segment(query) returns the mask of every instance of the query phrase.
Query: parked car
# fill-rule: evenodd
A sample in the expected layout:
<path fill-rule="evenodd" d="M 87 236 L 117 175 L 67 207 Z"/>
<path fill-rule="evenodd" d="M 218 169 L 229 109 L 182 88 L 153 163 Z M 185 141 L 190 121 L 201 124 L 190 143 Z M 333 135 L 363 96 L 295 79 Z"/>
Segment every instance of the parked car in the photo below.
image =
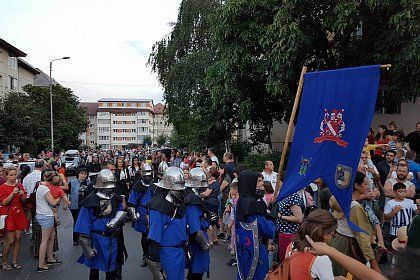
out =
<path fill-rule="evenodd" d="M 66 165 L 66 175 L 76 175 L 77 171 L 77 170 L 82 163 L 79 153 L 77 150 L 69 150 L 65 152 L 64 157 L 64 161 Z"/>

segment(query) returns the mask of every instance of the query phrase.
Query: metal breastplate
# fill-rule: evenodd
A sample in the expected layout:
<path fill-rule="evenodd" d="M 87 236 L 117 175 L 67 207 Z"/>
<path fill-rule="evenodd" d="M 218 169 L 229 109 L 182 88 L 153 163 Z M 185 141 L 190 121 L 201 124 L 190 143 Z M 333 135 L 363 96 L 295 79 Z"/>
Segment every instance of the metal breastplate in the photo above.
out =
<path fill-rule="evenodd" d="M 111 200 L 102 200 L 101 198 L 100 202 L 101 214 L 103 216 L 109 215 L 112 211 L 112 207 Z"/>

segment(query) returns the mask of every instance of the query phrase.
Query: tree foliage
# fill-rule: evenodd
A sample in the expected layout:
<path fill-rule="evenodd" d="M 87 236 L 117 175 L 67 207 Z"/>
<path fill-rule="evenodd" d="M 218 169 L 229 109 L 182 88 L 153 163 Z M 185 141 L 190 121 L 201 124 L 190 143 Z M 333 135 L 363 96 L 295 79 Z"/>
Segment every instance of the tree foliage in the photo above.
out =
<path fill-rule="evenodd" d="M 20 148 L 21 151 L 34 154 L 51 147 L 50 110 L 50 94 L 48 88 L 39 87 L 28 85 L 24 87 L 24 92 L 12 92 L 8 94 L 2 102 L 0 113 L 1 122 L 0 127 L 0 146 L 13 145 Z M 71 90 L 60 85 L 53 85 L 53 92 L 54 139 L 54 146 L 56 150 L 76 149 L 79 145 L 79 136 L 86 128 L 85 112 L 79 107 L 79 103 L 77 97 L 73 95 Z"/>
<path fill-rule="evenodd" d="M 181 3 L 178 19 L 171 34 L 155 44 L 149 62 L 164 88 L 164 98 L 167 103 L 169 122 L 173 123 L 179 139 L 191 146 L 215 145 L 215 141 L 220 144 L 229 139 L 232 131 L 238 126 L 249 122 L 253 144 L 264 143 L 271 144 L 270 133 L 274 121 L 287 121 L 290 114 L 302 66 L 306 64 L 309 72 L 365 65 L 389 63 L 393 65 L 389 72 L 383 76 L 383 88 L 388 89 L 387 100 L 397 103 L 415 100 L 420 94 L 419 74 L 420 40 L 420 6 L 416 1 L 374 0 L 359 1 L 351 0 L 334 0 L 330 1 L 314 0 L 243 0 L 209 1 L 185 0 Z"/>

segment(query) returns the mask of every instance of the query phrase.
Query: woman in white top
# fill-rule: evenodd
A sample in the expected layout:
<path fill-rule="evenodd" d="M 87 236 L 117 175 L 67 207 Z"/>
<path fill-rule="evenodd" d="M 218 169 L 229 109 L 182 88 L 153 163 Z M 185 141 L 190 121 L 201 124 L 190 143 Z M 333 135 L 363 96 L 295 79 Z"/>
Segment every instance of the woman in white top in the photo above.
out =
<path fill-rule="evenodd" d="M 36 271 L 41 272 L 47 271 L 50 269 L 51 265 L 60 264 L 61 262 L 54 259 L 53 252 L 54 241 L 55 237 L 54 222 L 54 214 L 51 206 L 54 206 L 58 204 L 61 198 L 54 199 L 49 188 L 45 184 L 41 183 L 38 187 L 36 193 L 36 218 L 41 227 L 42 234 L 41 243 L 39 247 L 39 252 L 38 257 L 39 259 L 38 270 Z M 61 180 L 61 178 L 56 171 L 47 171 L 44 176 L 48 177 L 48 172 L 55 172 L 56 174 L 52 176 L 51 181 L 57 180 Z M 47 261 L 45 261 L 45 257 L 47 254 Z"/>

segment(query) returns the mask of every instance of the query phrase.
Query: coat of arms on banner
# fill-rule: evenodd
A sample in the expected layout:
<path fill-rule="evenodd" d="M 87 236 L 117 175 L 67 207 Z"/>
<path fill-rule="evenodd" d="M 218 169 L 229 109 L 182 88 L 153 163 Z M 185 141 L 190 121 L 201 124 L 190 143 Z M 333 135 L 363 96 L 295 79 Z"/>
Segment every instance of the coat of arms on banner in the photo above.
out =
<path fill-rule="evenodd" d="M 302 156 L 302 159 L 300 163 L 299 172 L 300 175 L 305 176 L 310 163 L 310 160 L 312 159 L 304 158 Z"/>
<path fill-rule="evenodd" d="M 340 164 L 339 163 L 336 167 L 336 171 L 335 174 L 334 179 L 336 186 L 340 188 L 340 189 L 344 189 L 350 186 L 352 175 L 353 169 L 350 167 Z"/>
<path fill-rule="evenodd" d="M 314 143 L 320 143 L 324 141 L 332 141 L 336 142 L 338 146 L 347 147 L 349 143 L 342 139 L 342 134 L 345 130 L 345 123 L 343 120 L 343 115 L 344 109 L 335 109 L 331 110 L 331 112 L 327 109 L 325 109 L 324 118 L 321 122 L 320 127 L 320 136 L 314 139 Z"/>

